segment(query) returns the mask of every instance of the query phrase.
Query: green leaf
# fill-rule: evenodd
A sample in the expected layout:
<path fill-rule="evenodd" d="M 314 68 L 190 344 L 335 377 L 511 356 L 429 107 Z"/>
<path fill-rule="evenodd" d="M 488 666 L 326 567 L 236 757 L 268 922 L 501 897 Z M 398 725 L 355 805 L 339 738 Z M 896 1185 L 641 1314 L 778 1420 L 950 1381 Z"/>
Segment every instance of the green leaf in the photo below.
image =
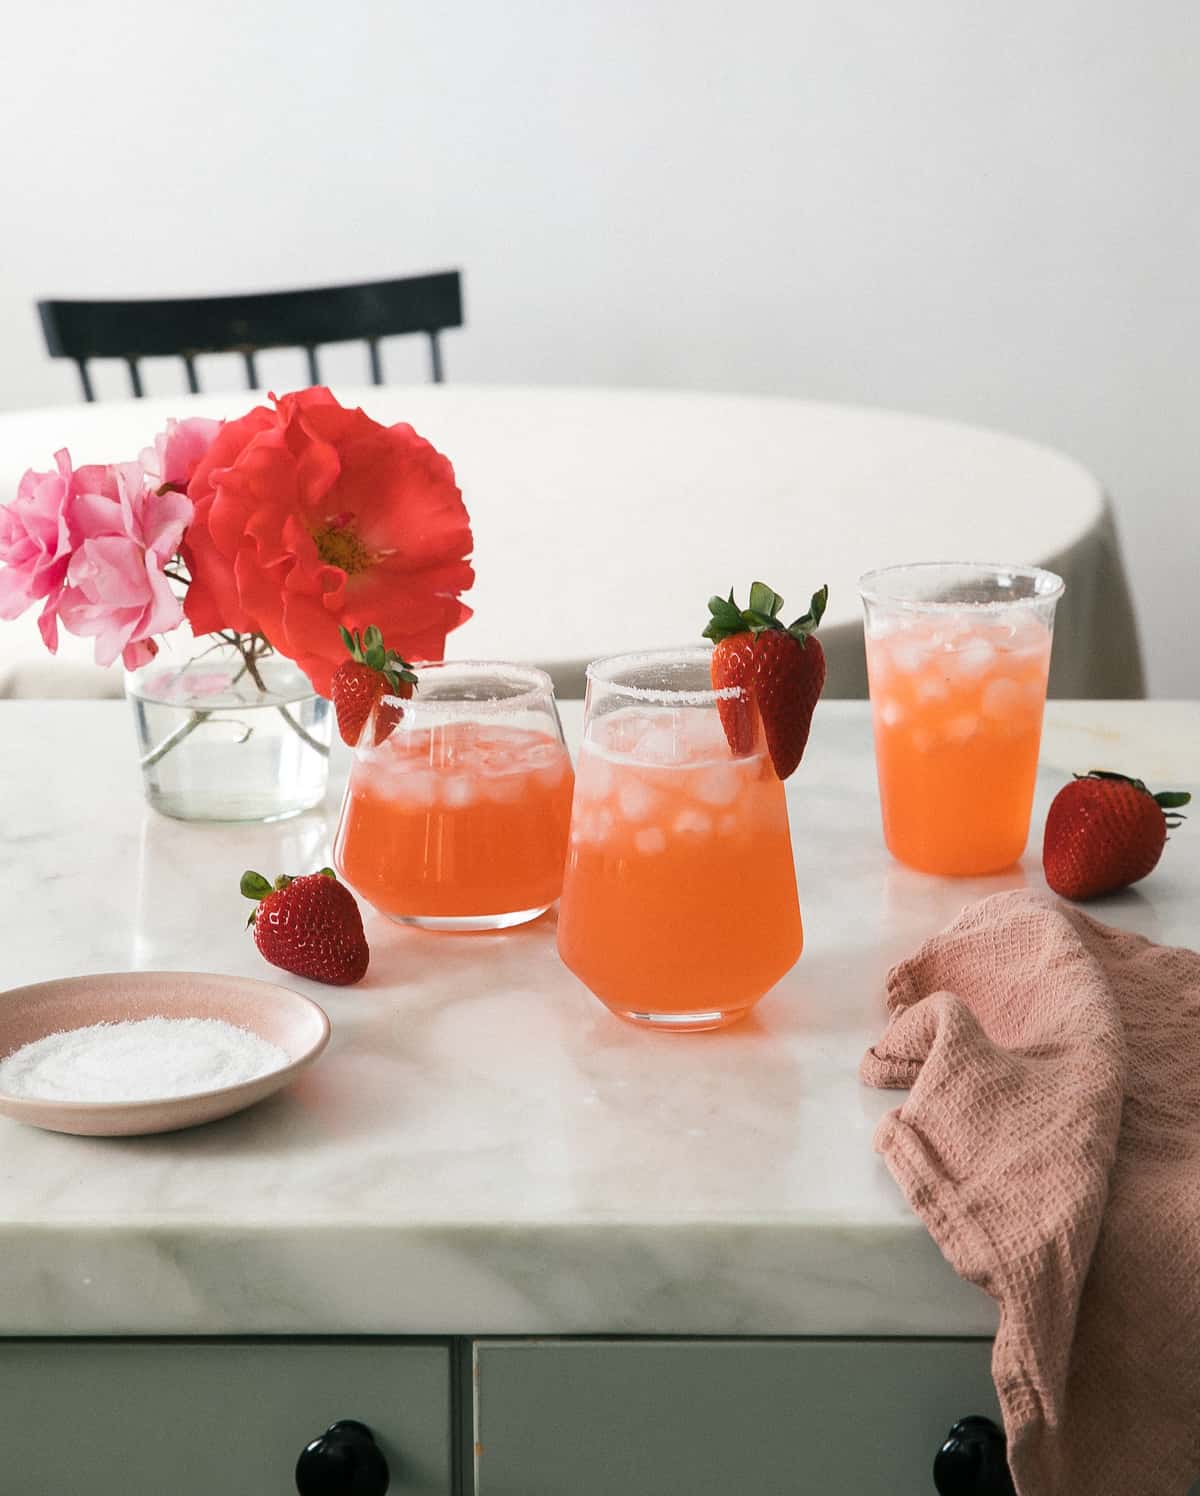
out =
<path fill-rule="evenodd" d="M 355 650 L 355 645 L 353 635 L 343 626 L 339 626 L 339 634 L 344 645 L 353 657 Z"/>
<path fill-rule="evenodd" d="M 272 892 L 272 887 L 268 880 L 259 873 L 249 870 L 243 873 L 240 882 L 240 891 L 242 895 L 249 899 L 257 901 L 262 899 Z"/>
<path fill-rule="evenodd" d="M 1192 796 L 1187 792 L 1161 792 L 1152 796 L 1158 805 L 1165 810 L 1170 809 L 1176 809 L 1190 803 Z"/>
<path fill-rule="evenodd" d="M 319 870 L 318 875 L 330 878 L 337 882 L 337 875 L 333 868 L 328 867 L 324 867 Z"/>
<path fill-rule="evenodd" d="M 760 631 L 771 629 L 775 623 L 773 616 L 767 613 L 747 608 L 743 614 L 744 623 L 750 626 L 753 630 Z"/>
<path fill-rule="evenodd" d="M 755 581 L 750 587 L 748 611 L 766 616 L 767 620 L 773 619 L 783 606 L 785 600 L 765 583 Z"/>
<path fill-rule="evenodd" d="M 829 592 L 828 585 L 824 584 L 811 598 L 809 615 L 814 629 L 818 626 L 826 610 Z"/>
<path fill-rule="evenodd" d="M 812 596 L 809 611 L 790 625 L 787 631 L 802 642 L 805 637 L 815 632 L 825 611 L 828 597 L 828 587 L 824 586 Z"/>
<path fill-rule="evenodd" d="M 740 610 L 733 601 L 732 592 L 729 600 L 716 596 L 709 598 L 708 607 L 714 619 L 727 625 L 735 625 L 740 624 L 742 615 Z"/>
<path fill-rule="evenodd" d="M 708 607 L 712 617 L 701 635 L 718 643 L 725 638 L 744 631 L 747 625 L 742 613 L 733 600 L 732 589 L 728 600 L 717 595 L 709 598 Z"/>

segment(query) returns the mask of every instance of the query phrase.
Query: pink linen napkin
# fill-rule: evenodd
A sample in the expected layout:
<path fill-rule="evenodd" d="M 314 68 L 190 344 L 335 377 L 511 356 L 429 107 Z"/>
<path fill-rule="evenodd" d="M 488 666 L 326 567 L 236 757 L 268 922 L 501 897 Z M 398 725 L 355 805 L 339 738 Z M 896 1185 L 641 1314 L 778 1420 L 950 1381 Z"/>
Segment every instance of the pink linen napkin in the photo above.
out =
<path fill-rule="evenodd" d="M 991 1365 L 1007 1432 L 1009 1464 L 1019 1496 L 1182 1496 L 1200 1473 L 1200 955 L 1109 928 L 1045 894 L 1022 891 L 996 895 L 966 909 L 953 925 L 892 971 L 888 980 L 889 1029 L 862 1061 L 861 1076 L 869 1086 L 912 1088 L 904 1104 L 881 1121 L 873 1142 L 908 1200 L 956 1271 L 997 1300 L 1001 1314 Z"/>

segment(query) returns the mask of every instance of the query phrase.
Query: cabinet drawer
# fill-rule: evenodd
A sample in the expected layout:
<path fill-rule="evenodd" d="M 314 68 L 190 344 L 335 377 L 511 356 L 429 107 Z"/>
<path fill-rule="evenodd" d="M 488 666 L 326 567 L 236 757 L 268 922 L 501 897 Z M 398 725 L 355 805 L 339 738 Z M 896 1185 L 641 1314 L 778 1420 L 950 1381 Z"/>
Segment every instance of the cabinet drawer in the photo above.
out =
<path fill-rule="evenodd" d="M 1000 1417 L 990 1375 L 991 1341 L 888 1341 L 477 1341 L 474 1348 L 476 1496 L 837 1496 L 932 1496 L 932 1458 L 953 1422 L 968 1413 Z"/>
<path fill-rule="evenodd" d="M 389 1496 L 450 1496 L 450 1352 L 445 1344 L 398 1344 L 374 1341 L 0 1341 L 0 1426 L 3 1430 L 1 1490 L 31 1496 L 231 1496 L 295 1496 L 294 1468 L 301 1449 L 338 1419 L 356 1419 L 371 1427 L 392 1471 Z"/>

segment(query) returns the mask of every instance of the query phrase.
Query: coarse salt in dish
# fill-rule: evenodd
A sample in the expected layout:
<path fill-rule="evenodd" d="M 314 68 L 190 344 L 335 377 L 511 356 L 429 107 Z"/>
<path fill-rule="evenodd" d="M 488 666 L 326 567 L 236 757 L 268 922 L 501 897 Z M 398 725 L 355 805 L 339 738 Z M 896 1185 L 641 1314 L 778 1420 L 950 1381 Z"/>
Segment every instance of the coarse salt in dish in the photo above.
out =
<path fill-rule="evenodd" d="M 165 1100 L 236 1086 L 286 1067 L 291 1062 L 283 1049 L 251 1031 L 219 1019 L 151 1017 L 139 1020 L 101 1023 L 51 1033 L 18 1048 L 0 1062 L 0 1091 L 12 1097 L 73 1103 L 126 1103 Z"/>

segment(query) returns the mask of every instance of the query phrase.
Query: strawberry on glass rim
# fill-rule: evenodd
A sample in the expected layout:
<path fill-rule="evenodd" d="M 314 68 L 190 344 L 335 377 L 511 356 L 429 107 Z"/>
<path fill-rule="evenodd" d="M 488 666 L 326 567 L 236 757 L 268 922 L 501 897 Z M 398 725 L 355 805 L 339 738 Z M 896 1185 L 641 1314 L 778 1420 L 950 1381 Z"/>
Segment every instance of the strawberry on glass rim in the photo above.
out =
<path fill-rule="evenodd" d="M 350 746 L 356 746 L 373 709 L 375 713 L 373 739 L 375 747 L 386 740 L 401 719 L 403 710 L 395 701 L 382 701 L 383 696 L 411 699 L 418 678 L 411 666 L 396 653 L 386 648 L 380 628 L 371 625 L 361 634 L 341 628 L 340 634 L 350 656 L 333 671 L 331 693 L 341 737 Z"/>
<path fill-rule="evenodd" d="M 786 627 L 778 617 L 785 600 L 764 582 L 753 582 L 746 610 L 737 606 L 732 588 L 727 599 L 714 595 L 707 603 L 711 617 L 702 635 L 714 641 L 711 675 L 715 691 L 737 688 L 740 694 L 723 697 L 717 702 L 720 719 L 732 753 L 741 758 L 752 751 L 756 733 L 755 712 L 761 720 L 768 750 L 777 777 L 784 781 L 797 769 L 807 744 L 813 713 L 825 682 L 826 664 L 823 648 L 815 634 L 828 602 L 828 586 L 823 586 L 812 596 L 808 612 Z"/>

